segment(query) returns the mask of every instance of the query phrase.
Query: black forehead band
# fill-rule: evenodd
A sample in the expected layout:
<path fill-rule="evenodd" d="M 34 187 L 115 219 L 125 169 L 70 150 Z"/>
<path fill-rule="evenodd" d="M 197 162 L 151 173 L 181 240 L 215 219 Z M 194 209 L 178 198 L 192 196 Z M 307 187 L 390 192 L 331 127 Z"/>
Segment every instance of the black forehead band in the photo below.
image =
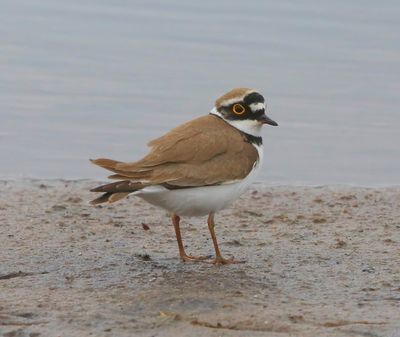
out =
<path fill-rule="evenodd" d="M 250 105 L 256 103 L 264 103 L 264 97 L 260 94 L 256 92 L 254 92 L 245 96 L 244 100 L 243 100 L 246 105 Z"/>

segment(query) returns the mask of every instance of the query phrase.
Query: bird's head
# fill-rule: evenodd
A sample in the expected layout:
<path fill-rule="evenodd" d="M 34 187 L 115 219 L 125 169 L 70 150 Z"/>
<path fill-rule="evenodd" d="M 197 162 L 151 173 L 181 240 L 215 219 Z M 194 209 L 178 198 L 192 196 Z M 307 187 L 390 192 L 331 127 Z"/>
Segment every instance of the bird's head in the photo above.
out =
<path fill-rule="evenodd" d="M 256 136 L 258 136 L 261 128 L 263 124 L 268 124 L 276 127 L 278 124 L 267 116 L 265 112 L 266 108 L 264 97 L 255 90 L 246 88 L 235 88 L 222 96 L 216 100 L 215 105 L 211 113 L 220 117 L 233 126 L 246 133 Z"/>

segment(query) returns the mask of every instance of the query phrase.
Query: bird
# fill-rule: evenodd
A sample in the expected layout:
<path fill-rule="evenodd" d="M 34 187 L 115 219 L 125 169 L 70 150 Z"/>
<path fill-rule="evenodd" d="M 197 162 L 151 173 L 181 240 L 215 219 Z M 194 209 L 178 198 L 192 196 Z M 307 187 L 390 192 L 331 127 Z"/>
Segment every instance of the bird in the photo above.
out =
<path fill-rule="evenodd" d="M 91 201 L 92 205 L 115 202 L 131 195 L 142 198 L 149 203 L 167 210 L 170 214 L 178 245 L 180 258 L 183 262 L 190 261 L 202 261 L 218 265 L 238 263 L 244 262 L 233 258 L 224 258 L 221 253 L 215 232 L 215 213 L 227 207 L 242 195 L 254 180 L 261 167 L 263 159 L 263 147 L 261 133 L 262 126 L 268 124 L 277 127 L 277 123 L 266 115 L 266 104 L 263 96 L 254 89 L 244 88 L 235 88 L 218 98 L 211 112 L 174 128 L 162 136 L 149 142 L 150 152 L 141 159 L 133 162 L 123 162 L 104 158 L 90 159 L 92 163 L 114 173 L 108 178 L 117 181 L 93 188 L 90 192 L 102 192 L 101 196 Z M 209 256 L 193 256 L 186 254 L 180 230 L 180 219 L 184 216 L 208 216 L 207 222 L 216 255 L 212 260 Z"/>

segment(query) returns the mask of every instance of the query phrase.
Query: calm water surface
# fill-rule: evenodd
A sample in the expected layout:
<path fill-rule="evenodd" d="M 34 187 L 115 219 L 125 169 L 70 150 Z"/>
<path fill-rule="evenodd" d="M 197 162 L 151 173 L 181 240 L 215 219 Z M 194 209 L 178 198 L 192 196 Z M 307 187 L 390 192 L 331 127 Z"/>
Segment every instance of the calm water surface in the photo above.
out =
<path fill-rule="evenodd" d="M 145 154 L 147 141 L 160 135 L 178 124 L 208 112 L 219 95 L 237 85 L 258 88 L 267 98 L 270 116 L 279 122 L 279 128 L 266 127 L 264 131 L 265 163 L 260 180 L 275 184 L 326 184 L 337 183 L 367 185 L 400 184 L 400 1 L 262 1 L 107 1 L 3 0 L 0 6 L 0 178 L 105 178 L 106 172 L 88 164 L 87 158 L 103 156 L 124 160 L 134 160 Z"/>

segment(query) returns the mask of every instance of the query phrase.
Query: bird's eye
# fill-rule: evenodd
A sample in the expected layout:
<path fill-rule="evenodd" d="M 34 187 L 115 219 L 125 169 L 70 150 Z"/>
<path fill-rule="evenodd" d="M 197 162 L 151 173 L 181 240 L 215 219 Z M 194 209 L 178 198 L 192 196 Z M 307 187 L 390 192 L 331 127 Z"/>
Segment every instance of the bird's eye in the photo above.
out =
<path fill-rule="evenodd" d="M 244 114 L 246 110 L 244 106 L 240 104 L 234 104 L 232 108 L 232 110 L 236 115 L 240 115 Z"/>

